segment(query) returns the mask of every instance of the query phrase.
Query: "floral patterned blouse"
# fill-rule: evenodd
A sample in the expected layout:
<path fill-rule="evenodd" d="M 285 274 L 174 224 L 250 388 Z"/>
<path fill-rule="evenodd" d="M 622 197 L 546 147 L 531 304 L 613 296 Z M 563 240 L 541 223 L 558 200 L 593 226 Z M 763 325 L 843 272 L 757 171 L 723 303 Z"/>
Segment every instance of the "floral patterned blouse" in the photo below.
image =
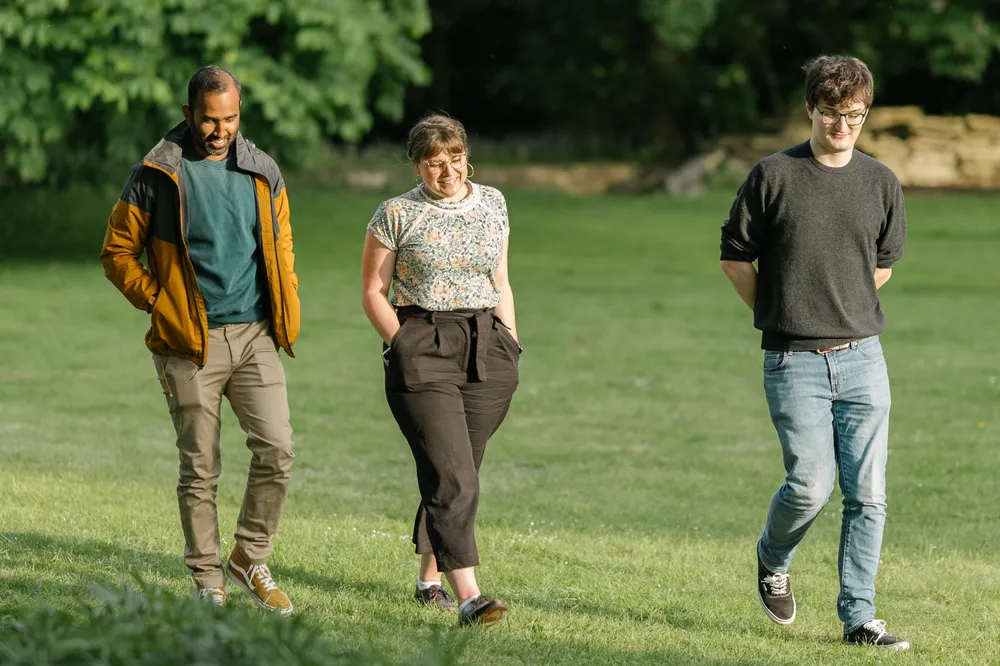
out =
<path fill-rule="evenodd" d="M 497 306 L 501 294 L 494 277 L 501 258 L 504 240 L 509 234 L 509 223 L 505 199 L 498 189 L 470 182 L 473 192 L 461 201 L 445 202 L 430 197 L 421 185 L 408 192 L 380 204 L 366 228 L 378 241 L 396 253 L 391 302 L 397 307 L 414 305 L 433 311 L 491 308 Z"/>

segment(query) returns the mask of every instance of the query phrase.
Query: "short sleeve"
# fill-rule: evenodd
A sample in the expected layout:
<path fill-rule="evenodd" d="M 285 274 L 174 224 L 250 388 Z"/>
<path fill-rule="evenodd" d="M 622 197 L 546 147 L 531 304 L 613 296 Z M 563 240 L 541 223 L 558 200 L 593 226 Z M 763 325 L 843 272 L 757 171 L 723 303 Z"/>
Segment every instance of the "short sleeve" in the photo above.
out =
<path fill-rule="evenodd" d="M 759 162 L 752 170 L 738 192 L 727 219 L 721 230 L 721 260 L 752 262 L 758 258 L 760 245 L 766 224 L 766 220 L 763 189 L 763 171 Z"/>
<path fill-rule="evenodd" d="M 502 233 L 505 238 L 510 235 L 510 227 L 507 204 L 504 196 L 497 190 L 498 204 L 498 215 L 501 221 L 502 227 Z"/>
<path fill-rule="evenodd" d="M 481 186 L 482 205 L 484 206 L 489 216 L 499 222 L 501 229 L 501 235 L 505 238 L 509 236 L 510 229 L 507 205 L 505 198 L 499 190 L 491 187 Z"/>
<path fill-rule="evenodd" d="M 378 241 L 394 252 L 397 252 L 398 226 L 398 219 L 391 219 L 389 202 L 382 202 L 373 215 L 367 226 L 367 231 L 371 233 Z"/>
<path fill-rule="evenodd" d="M 897 179 L 893 178 L 892 192 L 888 199 L 886 216 L 876 243 L 877 251 L 877 261 L 876 266 L 883 269 L 890 268 L 901 258 L 906 240 L 906 217 L 903 190 Z"/>

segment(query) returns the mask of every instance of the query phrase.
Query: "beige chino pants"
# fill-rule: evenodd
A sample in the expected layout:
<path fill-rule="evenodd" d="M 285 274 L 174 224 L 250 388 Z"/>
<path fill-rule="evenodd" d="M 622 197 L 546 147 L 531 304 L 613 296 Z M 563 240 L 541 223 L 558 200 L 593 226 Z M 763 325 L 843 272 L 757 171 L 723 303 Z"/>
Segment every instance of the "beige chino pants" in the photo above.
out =
<path fill-rule="evenodd" d="M 286 500 L 293 457 L 291 429 L 284 371 L 268 321 L 249 324 L 231 324 L 209 330 L 207 363 L 201 370 L 192 361 L 154 354 L 153 359 L 175 429 L 180 462 L 177 492 L 185 545 L 184 559 L 198 587 L 223 586 L 224 576 L 220 560 L 220 539 L 216 504 L 217 482 L 221 472 L 220 439 L 222 397 L 226 397 L 247 436 L 246 445 L 252 453 L 245 493 L 234 536 L 237 544 L 253 563 L 263 563 L 272 552 L 272 537 L 276 532 Z"/>

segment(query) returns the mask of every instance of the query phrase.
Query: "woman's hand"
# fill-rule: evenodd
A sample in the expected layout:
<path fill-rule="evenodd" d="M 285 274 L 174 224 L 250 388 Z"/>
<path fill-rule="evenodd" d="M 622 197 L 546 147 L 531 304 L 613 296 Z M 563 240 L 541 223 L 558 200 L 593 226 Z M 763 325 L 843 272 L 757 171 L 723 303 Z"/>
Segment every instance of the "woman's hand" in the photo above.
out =
<path fill-rule="evenodd" d="M 400 326 L 394 309 L 388 300 L 388 292 L 392 277 L 395 263 L 395 253 L 375 238 L 369 231 L 366 235 L 362 259 L 362 305 L 370 322 L 386 344 L 390 343 Z"/>

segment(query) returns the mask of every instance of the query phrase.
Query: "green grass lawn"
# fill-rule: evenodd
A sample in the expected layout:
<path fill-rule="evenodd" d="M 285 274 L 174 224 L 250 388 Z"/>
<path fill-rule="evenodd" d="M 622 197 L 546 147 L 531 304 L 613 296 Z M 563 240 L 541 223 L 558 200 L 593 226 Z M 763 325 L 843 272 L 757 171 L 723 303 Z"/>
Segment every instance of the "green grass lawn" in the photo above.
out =
<path fill-rule="evenodd" d="M 457 629 L 455 618 L 410 604 L 417 564 L 408 538 L 418 497 L 412 458 L 384 403 L 379 341 L 359 306 L 359 259 L 365 224 L 383 195 L 291 189 L 304 329 L 287 368 L 297 451 L 291 492 L 271 568 L 306 622 L 348 652 L 370 648 L 396 662 L 446 652 L 467 663 L 832 664 L 900 663 L 1000 664 L 1000 505 L 996 488 L 1000 426 L 1000 261 L 1000 196 L 910 196 L 908 249 L 881 296 L 889 327 L 883 337 L 894 397 L 888 478 L 888 516 L 876 604 L 892 630 L 914 643 L 910 653 L 891 655 L 842 645 L 836 611 L 839 490 L 803 542 L 792 569 L 799 610 L 795 624 L 784 629 L 767 621 L 756 600 L 754 546 L 771 496 L 783 479 L 780 452 L 763 400 L 759 341 L 749 314 L 718 268 L 718 232 L 733 192 L 684 201 L 663 196 L 587 198 L 509 192 L 512 226 L 510 267 L 524 352 L 513 409 L 485 455 L 478 527 L 483 591 L 510 604 L 508 622 L 488 632 Z M 0 222 L 0 578 L 0 617 L 19 605 L 47 603 L 68 609 L 89 583 L 112 584 L 126 571 L 182 594 L 188 589 L 174 487 L 178 462 L 170 422 L 143 336 L 149 322 L 106 281 L 97 257 L 113 197 L 76 194 L 36 200 Z M 225 408 L 219 506 L 226 551 L 230 548 L 249 458 L 235 417 Z M 249 605 L 233 590 L 232 604 Z"/>

